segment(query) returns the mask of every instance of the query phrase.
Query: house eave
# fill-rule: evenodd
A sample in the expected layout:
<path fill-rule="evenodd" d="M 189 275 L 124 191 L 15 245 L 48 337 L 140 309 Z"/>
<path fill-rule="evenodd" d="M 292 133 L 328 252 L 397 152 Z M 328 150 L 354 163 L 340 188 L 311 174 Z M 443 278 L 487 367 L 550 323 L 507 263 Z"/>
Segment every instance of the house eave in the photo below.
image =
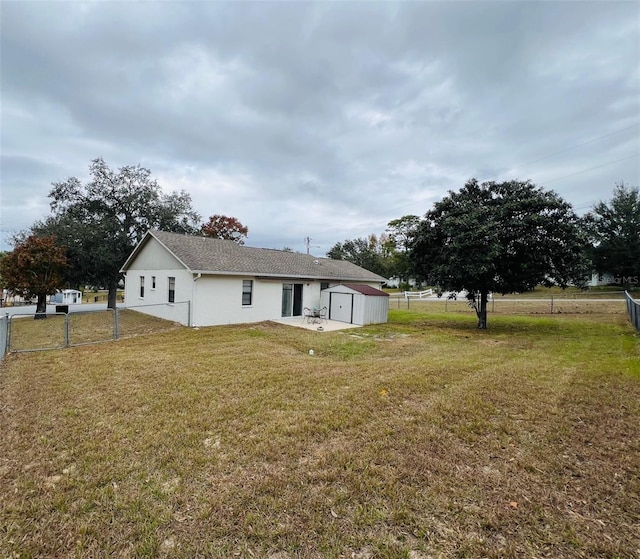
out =
<path fill-rule="evenodd" d="M 254 277 L 259 280 L 275 280 L 284 279 L 288 280 L 313 281 L 345 282 L 358 283 L 368 282 L 383 283 L 387 280 L 383 278 L 341 277 L 315 276 L 292 274 L 287 274 L 277 273 L 271 274 L 259 272 L 243 271 L 227 271 L 195 270 L 188 270 L 195 275 L 210 276 L 224 276 L 247 277 Z"/>

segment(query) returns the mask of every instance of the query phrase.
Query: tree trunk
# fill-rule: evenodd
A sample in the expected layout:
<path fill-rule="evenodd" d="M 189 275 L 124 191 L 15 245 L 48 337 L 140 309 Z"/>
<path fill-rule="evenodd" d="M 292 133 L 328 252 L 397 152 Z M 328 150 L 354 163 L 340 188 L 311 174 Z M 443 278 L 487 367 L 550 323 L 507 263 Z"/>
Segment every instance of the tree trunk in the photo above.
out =
<path fill-rule="evenodd" d="M 111 281 L 108 285 L 108 300 L 107 309 L 116 309 L 117 293 L 117 281 Z"/>
<path fill-rule="evenodd" d="M 47 319 L 47 311 L 46 294 L 39 294 L 37 298 L 36 312 L 34 318 L 35 319 Z"/>
<path fill-rule="evenodd" d="M 478 329 L 487 329 L 487 307 L 488 293 L 485 291 L 481 291 L 479 304 L 476 310 L 476 312 L 478 319 Z"/>

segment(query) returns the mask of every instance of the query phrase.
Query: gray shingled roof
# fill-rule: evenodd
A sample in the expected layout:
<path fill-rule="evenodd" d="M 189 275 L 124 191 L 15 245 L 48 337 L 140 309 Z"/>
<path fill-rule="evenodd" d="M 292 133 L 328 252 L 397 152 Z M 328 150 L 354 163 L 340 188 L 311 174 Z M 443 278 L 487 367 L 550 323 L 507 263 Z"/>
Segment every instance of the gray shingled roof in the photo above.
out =
<path fill-rule="evenodd" d="M 123 271 L 151 236 L 158 241 L 186 266 L 193 273 L 245 275 L 326 280 L 384 282 L 385 278 L 349 262 L 286 251 L 242 246 L 232 241 L 172 233 L 155 230 L 150 230 L 123 266 Z"/>

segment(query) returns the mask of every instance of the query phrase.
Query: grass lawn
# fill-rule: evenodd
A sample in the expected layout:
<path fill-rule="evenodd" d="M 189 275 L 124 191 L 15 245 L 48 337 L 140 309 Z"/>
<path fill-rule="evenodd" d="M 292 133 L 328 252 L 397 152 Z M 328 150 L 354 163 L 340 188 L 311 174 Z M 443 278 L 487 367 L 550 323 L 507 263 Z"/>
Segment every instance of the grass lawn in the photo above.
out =
<path fill-rule="evenodd" d="M 0 369 L 0 557 L 198 557 L 313 558 L 586 557 L 631 558 L 640 556 L 640 338 L 623 314 L 490 316 L 488 331 L 476 331 L 474 314 L 430 312 L 430 307 L 391 311 L 389 324 L 322 334 L 271 323 L 253 325 L 173 330 L 109 343 L 52 351 L 8 355 Z"/>

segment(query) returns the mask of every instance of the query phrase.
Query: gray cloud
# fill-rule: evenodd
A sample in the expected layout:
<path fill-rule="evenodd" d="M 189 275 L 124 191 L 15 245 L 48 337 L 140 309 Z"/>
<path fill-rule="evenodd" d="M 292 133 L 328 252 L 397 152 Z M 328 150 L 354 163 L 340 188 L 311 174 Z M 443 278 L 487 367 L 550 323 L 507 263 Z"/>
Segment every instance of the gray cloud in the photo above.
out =
<path fill-rule="evenodd" d="M 482 179 L 529 178 L 558 192 L 581 209 L 609 196 L 615 182 L 640 183 L 640 16 L 634 2 L 487 2 L 400 3 L 156 2 L 2 2 L 2 231 L 22 230 L 47 213 L 50 183 L 71 176 L 86 177 L 89 160 L 100 155 L 112 166 L 140 163 L 150 168 L 167 189 L 188 189 L 200 214 L 226 213 L 237 217 L 250 228 L 249 244 L 302 249 L 307 234 L 317 240 L 319 255 L 336 242 L 384 230 L 388 221 L 408 213 L 423 214 L 434 201 L 472 176 Z"/>

